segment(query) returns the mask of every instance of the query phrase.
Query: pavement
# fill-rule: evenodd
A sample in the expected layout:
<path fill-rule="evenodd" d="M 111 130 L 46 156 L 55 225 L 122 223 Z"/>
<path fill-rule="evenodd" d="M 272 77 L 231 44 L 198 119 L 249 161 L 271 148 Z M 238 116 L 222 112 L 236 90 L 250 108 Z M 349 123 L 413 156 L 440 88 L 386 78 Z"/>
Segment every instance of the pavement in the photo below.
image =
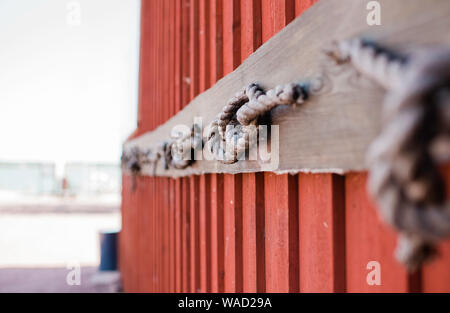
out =
<path fill-rule="evenodd" d="M 23 201 L 19 202 L 5 201 L 0 201 L 0 292 L 114 292 L 120 290 L 118 272 L 101 273 L 97 270 L 100 258 L 99 243 L 99 231 L 120 230 L 120 212 L 118 203 L 95 203 L 95 201 L 75 201 L 68 199 L 45 201 Z"/>

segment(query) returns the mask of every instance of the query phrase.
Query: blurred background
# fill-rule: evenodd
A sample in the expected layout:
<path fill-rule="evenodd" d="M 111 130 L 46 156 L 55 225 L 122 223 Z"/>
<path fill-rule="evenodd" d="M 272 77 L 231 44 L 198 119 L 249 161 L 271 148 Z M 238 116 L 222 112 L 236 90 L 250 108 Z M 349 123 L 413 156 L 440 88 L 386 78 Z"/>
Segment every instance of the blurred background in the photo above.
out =
<path fill-rule="evenodd" d="M 95 279 L 100 260 L 99 233 L 107 231 L 114 232 L 120 229 L 120 163 L 121 144 L 136 129 L 140 0 L 79 0 L 75 1 L 53 0 L 0 0 L 0 292 L 17 291 L 59 291 L 63 292 L 96 291 Z M 78 264 L 81 268 L 81 284 L 68 284 L 67 276 Z"/>

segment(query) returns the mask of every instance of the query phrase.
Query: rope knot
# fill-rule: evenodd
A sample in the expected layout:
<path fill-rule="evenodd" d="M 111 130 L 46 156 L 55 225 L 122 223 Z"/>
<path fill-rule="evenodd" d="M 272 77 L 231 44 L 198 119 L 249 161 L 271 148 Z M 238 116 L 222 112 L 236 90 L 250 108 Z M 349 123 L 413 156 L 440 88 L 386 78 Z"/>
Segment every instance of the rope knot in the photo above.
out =
<path fill-rule="evenodd" d="M 258 119 L 278 105 L 295 105 L 304 103 L 308 98 L 308 87 L 304 84 L 291 83 L 286 85 L 280 85 L 265 92 L 263 88 L 257 83 L 251 83 L 229 100 L 217 118 L 210 124 L 207 137 L 207 142 L 209 149 L 216 159 L 226 164 L 232 164 L 245 157 L 246 150 L 250 148 L 250 144 L 256 141 L 255 139 L 258 135 Z"/>

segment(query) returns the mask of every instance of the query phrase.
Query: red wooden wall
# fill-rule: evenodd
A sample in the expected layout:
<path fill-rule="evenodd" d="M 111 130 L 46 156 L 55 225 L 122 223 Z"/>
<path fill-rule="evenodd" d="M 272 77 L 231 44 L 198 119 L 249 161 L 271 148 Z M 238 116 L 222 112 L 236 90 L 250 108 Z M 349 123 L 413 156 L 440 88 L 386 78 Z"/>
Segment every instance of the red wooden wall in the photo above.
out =
<path fill-rule="evenodd" d="M 122 231 L 120 237 L 120 267 L 125 291 L 130 292 L 395 292 L 421 291 L 450 291 L 450 243 L 441 244 L 441 258 L 411 276 L 394 259 L 395 233 L 379 222 L 374 208 L 366 194 L 366 173 L 351 173 L 344 176 L 325 174 L 278 175 L 271 173 L 250 173 L 234 175 L 211 174 L 174 179 L 159 177 L 138 177 L 136 190 L 132 190 L 132 178 L 123 174 L 122 203 Z M 152 130 L 170 118 L 198 94 L 207 89 L 223 76 L 231 72 L 256 49 L 316 1 L 309 0 L 142 0 L 140 72 L 138 128 L 133 136 Z M 381 264 L 381 285 L 369 286 L 365 279 L 370 271 L 366 267 L 371 260 Z"/>

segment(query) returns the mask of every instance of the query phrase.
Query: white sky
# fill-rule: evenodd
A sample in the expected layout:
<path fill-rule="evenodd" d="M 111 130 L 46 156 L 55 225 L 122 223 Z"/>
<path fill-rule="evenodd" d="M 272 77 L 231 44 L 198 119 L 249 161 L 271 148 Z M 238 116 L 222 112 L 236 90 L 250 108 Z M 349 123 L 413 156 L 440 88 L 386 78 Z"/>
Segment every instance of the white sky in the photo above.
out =
<path fill-rule="evenodd" d="M 134 130 L 136 122 L 139 39 L 139 0 L 0 0 L 0 161 L 52 161 L 60 164 L 68 161 L 97 162 L 119 162 L 122 141 Z"/>

